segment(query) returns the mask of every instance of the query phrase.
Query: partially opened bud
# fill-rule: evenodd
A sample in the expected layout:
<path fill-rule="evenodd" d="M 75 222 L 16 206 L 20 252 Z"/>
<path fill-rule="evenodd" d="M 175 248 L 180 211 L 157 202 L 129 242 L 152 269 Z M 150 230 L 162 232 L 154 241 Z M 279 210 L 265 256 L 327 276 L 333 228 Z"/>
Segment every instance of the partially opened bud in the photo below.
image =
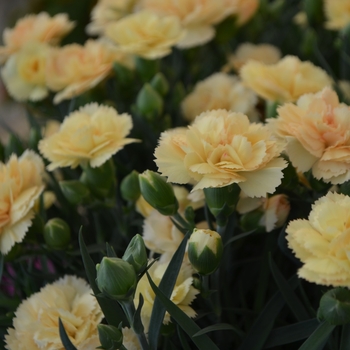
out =
<path fill-rule="evenodd" d="M 90 191 L 88 187 L 80 181 L 76 180 L 69 180 L 65 181 L 60 181 L 59 184 L 63 194 L 68 201 L 70 203 L 76 205 L 81 203 L 85 201 L 90 195 Z"/>
<path fill-rule="evenodd" d="M 59 218 L 53 218 L 47 222 L 44 228 L 44 239 L 46 243 L 50 248 L 57 249 L 63 249 L 67 247 L 70 242 L 71 236 L 70 228 L 67 223 L 63 220 Z"/>
<path fill-rule="evenodd" d="M 171 184 L 166 182 L 165 178 L 154 172 L 147 169 L 145 172 L 139 175 L 139 180 L 141 193 L 144 198 L 150 205 L 156 209 L 163 215 L 169 216 L 176 214 L 179 207 L 178 202 L 175 196 L 173 188 Z"/>
<path fill-rule="evenodd" d="M 113 300 L 124 301 L 132 300 L 135 289 L 137 283 L 137 279 L 135 271 L 132 265 L 126 261 L 116 258 L 104 257 L 101 262 L 102 263 L 96 265 L 97 273 L 96 284 L 97 282 L 98 287 L 102 293 Z"/>
<path fill-rule="evenodd" d="M 101 324 L 97 325 L 97 326 L 101 347 L 99 348 L 106 350 L 112 350 L 119 349 L 123 342 L 123 334 L 121 330 L 116 327 L 109 325 Z"/>
<path fill-rule="evenodd" d="M 120 185 L 121 194 L 124 200 L 131 201 L 133 202 L 137 200 L 140 196 L 141 195 L 139 181 L 139 174 L 137 171 L 133 170 L 132 172 L 125 177 L 122 181 Z"/>
<path fill-rule="evenodd" d="M 203 275 L 207 275 L 213 273 L 217 269 L 220 264 L 223 252 L 223 245 L 221 237 L 217 232 L 207 229 L 194 229 L 188 243 L 188 256 L 190 261 L 192 265 L 199 273 Z"/>
<path fill-rule="evenodd" d="M 146 267 L 148 259 L 147 258 L 147 254 L 145 245 L 142 237 L 138 234 L 136 234 L 132 239 L 129 244 L 122 258 L 125 262 L 126 261 L 131 264 L 134 268 L 136 273 L 140 272 Z"/>

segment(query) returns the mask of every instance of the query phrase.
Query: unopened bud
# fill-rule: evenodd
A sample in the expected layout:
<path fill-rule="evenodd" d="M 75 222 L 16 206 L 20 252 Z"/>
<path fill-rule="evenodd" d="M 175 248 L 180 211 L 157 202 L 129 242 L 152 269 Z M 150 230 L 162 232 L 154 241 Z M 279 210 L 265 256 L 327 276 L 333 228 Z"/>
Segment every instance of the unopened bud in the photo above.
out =
<path fill-rule="evenodd" d="M 68 201 L 70 203 L 76 205 L 81 203 L 85 201 L 90 195 L 90 191 L 88 187 L 80 181 L 76 180 L 69 180 L 65 181 L 60 181 L 59 184 L 63 194 Z"/>
<path fill-rule="evenodd" d="M 46 243 L 50 248 L 57 249 L 63 249 L 67 247 L 70 242 L 71 236 L 70 228 L 67 223 L 63 220 L 59 218 L 54 218 L 49 220 L 44 227 L 44 239 Z"/>
<path fill-rule="evenodd" d="M 136 105 L 139 112 L 143 115 L 147 116 L 151 116 L 155 115 L 158 116 L 162 113 L 163 109 L 163 100 L 161 96 L 150 84 L 146 83 L 142 88 L 138 94 L 136 101 Z"/>
<path fill-rule="evenodd" d="M 147 254 L 145 245 L 142 237 L 138 234 L 136 234 L 132 239 L 129 244 L 122 258 L 125 262 L 126 261 L 131 264 L 134 268 L 136 273 L 140 272 L 146 267 L 148 259 L 147 258 Z"/>
<path fill-rule="evenodd" d="M 162 96 L 166 95 L 168 93 L 169 89 L 169 84 L 164 75 L 160 72 L 158 72 L 153 78 L 150 83 L 154 90 L 155 90 Z"/>
<path fill-rule="evenodd" d="M 119 349 L 123 342 L 123 335 L 122 331 L 118 328 L 111 325 L 99 324 L 97 326 L 99 337 L 99 338 L 101 345 L 100 349 L 108 350 L 112 350 Z"/>
<path fill-rule="evenodd" d="M 135 202 L 140 196 L 141 195 L 139 182 L 139 177 L 138 179 L 139 174 L 137 171 L 133 170 L 132 172 L 125 177 L 122 181 L 120 185 L 120 189 L 123 199 L 128 201 Z"/>

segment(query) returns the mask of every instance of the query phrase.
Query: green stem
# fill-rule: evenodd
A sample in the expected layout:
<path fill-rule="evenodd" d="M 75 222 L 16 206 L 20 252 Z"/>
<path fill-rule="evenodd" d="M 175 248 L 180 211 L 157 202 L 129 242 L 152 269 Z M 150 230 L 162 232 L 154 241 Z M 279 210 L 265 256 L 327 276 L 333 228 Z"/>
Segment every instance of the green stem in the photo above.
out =
<path fill-rule="evenodd" d="M 193 230 L 194 228 L 195 227 L 188 222 L 177 212 L 177 213 L 173 215 L 173 219 L 175 220 L 186 229 L 189 230 Z"/>

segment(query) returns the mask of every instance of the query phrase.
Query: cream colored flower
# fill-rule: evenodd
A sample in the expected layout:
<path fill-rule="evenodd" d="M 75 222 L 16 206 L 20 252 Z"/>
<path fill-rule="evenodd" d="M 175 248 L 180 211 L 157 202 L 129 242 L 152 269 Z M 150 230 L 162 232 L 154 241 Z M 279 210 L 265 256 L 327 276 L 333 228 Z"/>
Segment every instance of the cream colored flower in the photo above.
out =
<path fill-rule="evenodd" d="M 21 50 L 12 55 L 6 62 L 1 71 L 1 76 L 6 87 L 10 95 L 17 101 L 25 101 L 27 100 L 36 101 L 44 99 L 48 94 L 48 89 L 46 85 L 46 80 L 45 75 L 47 59 L 50 49 L 46 44 L 34 43 L 28 43 L 27 45 L 23 46 Z"/>
<path fill-rule="evenodd" d="M 224 73 L 216 73 L 203 80 L 196 84 L 192 93 L 189 94 L 183 101 L 181 105 L 184 116 L 187 121 L 191 122 L 199 115 L 203 112 L 216 109 L 225 109 L 234 112 L 240 112 L 245 114 L 249 117 L 251 121 L 258 121 L 258 113 L 255 107 L 257 103 L 258 99 L 255 93 L 250 89 L 245 87 L 236 76 L 228 75 Z"/>
<path fill-rule="evenodd" d="M 259 7 L 259 0 L 227 0 L 230 4 L 233 3 L 235 8 L 234 13 L 236 17 L 236 22 L 238 26 L 240 26 L 244 24 L 250 20 L 254 15 L 258 9 Z"/>
<path fill-rule="evenodd" d="M 241 68 L 240 73 L 243 82 L 260 96 L 268 100 L 280 102 L 294 102 L 302 95 L 308 93 L 315 93 L 327 86 L 332 85 L 332 81 L 325 71 L 320 68 L 315 66 L 309 61 L 302 62 L 296 56 L 286 56 L 276 64 L 268 65 L 255 61 L 250 61 Z"/>
<path fill-rule="evenodd" d="M 348 0 L 324 0 L 324 8 L 327 21 L 326 24 L 326 28 L 334 30 L 338 30 L 343 28 L 347 26 L 350 22 L 350 5 Z"/>
<path fill-rule="evenodd" d="M 44 188 L 43 178 L 44 166 L 42 159 L 32 151 L 26 150 L 19 159 L 16 155 L 12 155 L 6 164 L 0 163 L 0 253 L 7 254 L 16 242 L 22 242 L 34 216 L 34 207 L 35 201 L 40 195 Z"/>
<path fill-rule="evenodd" d="M 125 327 L 123 329 L 122 327 L 123 339 L 123 343 L 124 347 L 128 350 L 141 350 L 141 347 L 136 334 L 131 328 Z"/>
<path fill-rule="evenodd" d="M 41 131 L 42 133 L 43 138 L 46 138 L 50 136 L 59 131 L 61 123 L 59 121 L 55 120 L 47 120 L 45 127 L 43 127 Z"/>
<path fill-rule="evenodd" d="M 287 144 L 286 151 L 293 165 L 301 172 L 305 172 L 311 169 L 314 177 L 333 184 L 340 184 L 350 179 L 350 107 L 340 102 L 335 92 L 328 87 L 316 94 L 307 94 L 303 96 L 297 101 L 296 105 L 289 103 L 278 108 L 278 118 L 273 120 L 269 120 L 269 124 L 278 137 L 287 140 Z"/>
<path fill-rule="evenodd" d="M 189 306 L 195 298 L 199 291 L 192 286 L 193 279 L 192 276 L 193 271 L 191 267 L 188 263 L 183 263 L 181 268 L 174 288 L 170 297 L 170 300 L 175 304 L 190 317 L 196 317 L 196 312 Z M 149 283 L 146 275 L 144 275 L 139 282 L 136 289 L 134 302 L 137 306 L 139 302 L 139 294 L 141 293 L 144 299 L 144 303 L 141 312 L 141 316 L 142 322 L 145 328 L 145 332 L 147 332 L 155 298 L 155 295 Z M 154 283 L 158 286 L 168 265 L 165 263 L 155 262 L 148 271 Z M 166 312 L 163 323 L 166 324 L 170 322 L 170 315 Z"/>
<path fill-rule="evenodd" d="M 19 350 L 65 350 L 59 335 L 58 319 L 60 318 L 71 341 L 79 350 L 92 350 L 100 345 L 98 336 L 97 327 L 103 316 L 96 299 L 87 283 L 83 279 L 67 275 L 57 281 L 44 287 L 38 292 L 32 295 L 27 299 L 22 302 L 16 311 L 13 323 L 13 328 L 8 328 L 8 335 L 5 336 L 6 348 L 10 350 L 18 349 Z"/>
<path fill-rule="evenodd" d="M 268 44 L 253 44 L 248 42 L 240 44 L 234 53 L 228 57 L 228 62 L 223 69 L 226 72 L 233 68 L 234 70 L 239 71 L 241 67 L 245 64 L 250 60 L 255 60 L 267 64 L 274 64 L 278 62 L 281 58 L 281 54 L 280 50 L 276 47 L 272 45 Z"/>
<path fill-rule="evenodd" d="M 69 166 L 74 168 L 85 162 L 89 162 L 92 167 L 97 167 L 101 165 L 117 152 L 122 149 L 125 145 L 137 141 L 134 139 L 126 138 L 132 127 L 132 121 L 131 116 L 125 113 L 119 115 L 114 108 L 101 105 L 95 103 L 91 103 L 82 107 L 65 118 L 58 132 L 47 138 L 41 140 L 38 147 L 40 151 L 51 163 L 47 168 L 51 171 L 59 167 L 65 167 Z"/>
<path fill-rule="evenodd" d="M 202 113 L 189 128 L 180 128 L 163 132 L 160 138 L 159 144 L 155 151 L 155 161 L 161 174 L 168 177 L 168 181 L 181 184 L 188 183 L 196 183 L 194 190 L 212 187 L 223 187 L 236 182 L 249 197 L 263 196 L 267 193 L 273 193 L 276 187 L 281 183 L 282 171 L 288 164 L 282 159 L 278 157 L 283 149 L 283 143 L 274 140 L 271 133 L 267 127 L 261 124 L 249 123 L 248 117 L 240 113 L 229 112 L 225 110 L 215 110 Z"/>
<path fill-rule="evenodd" d="M 3 31 L 3 41 L 6 46 L 0 47 L 0 63 L 6 61 L 8 57 L 16 52 L 26 45 L 31 42 L 36 42 L 52 44 L 57 44 L 61 38 L 73 29 L 74 23 L 69 21 L 67 14 L 58 14 L 52 17 L 50 17 L 46 12 L 42 12 L 36 15 L 28 15 L 23 18 L 19 19 L 13 29 L 7 28 Z"/>
<path fill-rule="evenodd" d="M 112 45 L 103 41 L 89 40 L 83 46 L 76 44 L 72 44 L 59 48 L 52 49 L 47 61 L 46 74 L 47 84 L 50 89 L 54 91 L 60 91 L 54 98 L 54 103 L 58 103 L 63 100 L 72 98 L 92 88 L 102 81 L 112 71 L 113 63 L 117 62 L 130 68 L 133 68 L 133 62 L 131 57 L 123 53 Z"/>
<path fill-rule="evenodd" d="M 116 21 L 127 15 L 132 13 L 136 0 L 99 0 L 92 10 L 91 15 L 91 23 L 88 24 L 86 28 L 87 33 L 91 35 L 102 35 L 105 29 L 108 24 Z"/>
<path fill-rule="evenodd" d="M 128 53 L 137 55 L 147 59 L 154 59 L 166 56 L 171 52 L 171 47 L 180 41 L 184 34 L 180 21 L 174 16 L 161 16 L 147 11 L 143 11 L 125 17 L 115 23 L 109 24 L 106 28 L 105 34 L 110 39 L 123 51 Z"/>
<path fill-rule="evenodd" d="M 315 202 L 309 215 L 308 220 L 300 219 L 291 221 L 286 229 L 288 244 L 296 256 L 304 264 L 297 273 L 300 277 L 317 284 L 337 286 L 350 286 L 350 261 L 349 257 L 350 245 L 350 197 L 341 194 L 329 192 L 328 194 Z"/>
<path fill-rule="evenodd" d="M 214 25 L 217 24 L 225 18 L 233 13 L 235 6 L 232 0 L 180 0 L 176 1 L 170 0 L 140 0 L 140 8 L 154 12 L 162 16 L 175 16 L 180 20 L 182 25 L 186 30 L 186 34 L 178 44 L 176 45 L 181 48 L 188 48 L 204 44 L 209 41 L 214 37 L 215 33 Z"/>

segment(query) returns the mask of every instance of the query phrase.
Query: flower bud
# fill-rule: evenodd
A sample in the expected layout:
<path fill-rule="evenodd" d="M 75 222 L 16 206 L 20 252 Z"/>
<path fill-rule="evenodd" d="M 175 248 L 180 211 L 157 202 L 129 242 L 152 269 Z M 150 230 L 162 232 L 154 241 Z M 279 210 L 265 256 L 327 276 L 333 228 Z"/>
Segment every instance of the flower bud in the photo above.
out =
<path fill-rule="evenodd" d="M 217 232 L 207 229 L 194 229 L 188 243 L 188 257 L 192 265 L 199 273 L 203 275 L 207 275 L 213 273 L 217 269 L 220 264 L 223 252 L 223 245 L 221 237 Z"/>
<path fill-rule="evenodd" d="M 144 198 L 150 205 L 156 209 L 163 215 L 169 216 L 176 214 L 179 207 L 178 202 L 175 196 L 173 188 L 171 184 L 166 182 L 165 178 L 150 170 L 146 170 L 145 172 L 139 175 L 139 180 L 141 193 Z"/>
<path fill-rule="evenodd" d="M 339 287 L 334 289 L 330 290 L 323 295 L 320 301 L 320 305 L 318 311 L 318 316 L 320 319 L 324 319 L 328 322 L 333 325 L 342 325 L 350 322 L 350 289 Z"/>
<path fill-rule="evenodd" d="M 218 225 L 223 226 L 227 223 L 228 218 L 234 211 L 239 198 L 240 189 L 237 184 L 232 184 L 227 186 L 219 188 L 205 188 L 204 191 L 206 202 L 210 211 L 216 218 Z"/>
<path fill-rule="evenodd" d="M 140 196 L 141 195 L 139 182 L 139 177 L 138 179 L 139 174 L 137 171 L 133 170 L 132 172 L 125 177 L 122 181 L 120 185 L 120 189 L 121 193 L 123 199 L 128 201 L 135 202 Z"/>
<path fill-rule="evenodd" d="M 254 230 L 257 232 L 264 232 L 265 230 L 263 226 L 262 226 L 260 222 L 264 214 L 262 210 L 257 209 L 250 212 L 243 214 L 240 219 L 240 224 L 241 228 L 245 231 L 250 231 Z"/>
<path fill-rule="evenodd" d="M 125 301 L 132 300 L 134 292 L 136 288 L 137 281 L 137 277 L 134 269 L 132 265 L 126 261 L 119 258 L 104 257 L 101 262 L 102 263 L 96 265 L 97 273 L 96 283 L 101 292 L 108 297 L 114 300 Z"/>
<path fill-rule="evenodd" d="M 136 234 L 132 239 L 129 244 L 122 258 L 125 262 L 126 261 L 131 264 L 134 268 L 136 273 L 140 272 L 146 267 L 148 259 L 147 258 L 147 254 L 145 245 L 142 237 L 138 234 Z"/>
<path fill-rule="evenodd" d="M 161 114 L 163 110 L 163 100 L 161 96 L 150 84 L 146 83 L 139 92 L 137 96 L 136 103 L 137 108 L 140 113 L 148 117 L 149 116 L 157 115 L 157 116 Z"/>
<path fill-rule="evenodd" d="M 60 181 L 59 184 L 63 194 L 68 201 L 70 203 L 74 205 L 80 204 L 81 203 L 85 201 L 90 195 L 90 191 L 88 187 L 80 181 L 76 180 L 68 180 L 66 181 Z"/>
<path fill-rule="evenodd" d="M 124 86 L 130 84 L 133 78 L 133 72 L 128 68 L 120 63 L 114 62 L 113 67 L 115 73 L 118 81 L 120 84 Z"/>
<path fill-rule="evenodd" d="M 136 70 L 144 82 L 148 82 L 159 70 L 159 61 L 155 60 L 151 60 L 140 58 L 142 57 L 137 57 L 135 61 L 136 66 Z"/>
<path fill-rule="evenodd" d="M 160 72 L 158 72 L 153 78 L 150 83 L 154 90 L 158 92 L 161 96 L 163 96 L 167 94 L 169 90 L 169 84 L 164 75 Z"/>
<path fill-rule="evenodd" d="M 123 342 L 123 334 L 121 330 L 116 327 L 110 325 L 100 324 L 96 326 L 98 330 L 99 338 L 101 345 L 100 349 L 108 350 L 112 350 L 119 349 Z"/>
<path fill-rule="evenodd" d="M 57 249 L 63 249 L 67 247 L 70 242 L 71 236 L 70 228 L 67 223 L 63 220 L 59 218 L 53 218 L 46 223 L 44 227 L 44 239 L 46 243 L 50 248 Z"/>

